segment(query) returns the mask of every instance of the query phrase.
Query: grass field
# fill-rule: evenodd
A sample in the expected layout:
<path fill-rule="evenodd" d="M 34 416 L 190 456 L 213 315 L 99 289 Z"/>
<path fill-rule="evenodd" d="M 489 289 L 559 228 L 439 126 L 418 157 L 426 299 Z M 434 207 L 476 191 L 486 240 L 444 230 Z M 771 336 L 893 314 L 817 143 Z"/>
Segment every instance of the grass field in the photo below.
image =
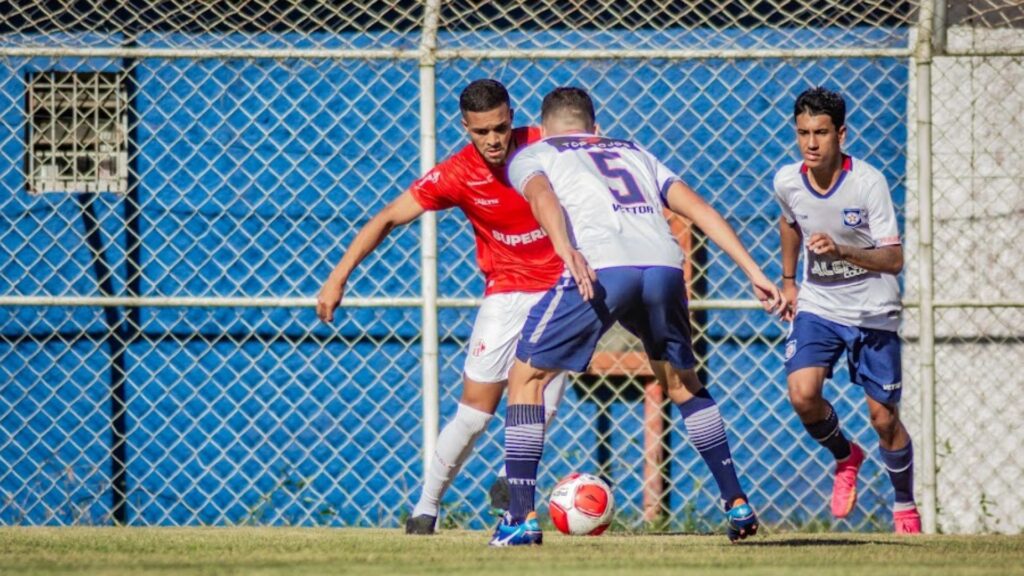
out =
<path fill-rule="evenodd" d="M 190 573 L 215 574 L 434 574 L 517 575 L 536 573 L 564 575 L 633 574 L 800 575 L 883 575 L 1024 574 L 1024 536 L 944 536 L 901 538 L 888 535 L 838 534 L 792 534 L 759 536 L 740 545 L 730 545 L 724 536 L 656 535 L 609 535 L 593 538 L 570 538 L 547 533 L 544 547 L 524 549 L 489 549 L 485 532 L 447 531 L 435 537 L 407 537 L 398 530 L 358 529 L 233 528 L 1 528 L 0 533 L 0 574 L 167 574 Z"/>

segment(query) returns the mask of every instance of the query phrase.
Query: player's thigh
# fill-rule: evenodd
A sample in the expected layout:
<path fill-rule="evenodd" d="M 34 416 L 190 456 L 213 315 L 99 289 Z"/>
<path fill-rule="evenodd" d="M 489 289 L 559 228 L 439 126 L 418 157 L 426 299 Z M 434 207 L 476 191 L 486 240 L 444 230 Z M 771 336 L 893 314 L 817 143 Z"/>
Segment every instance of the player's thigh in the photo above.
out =
<path fill-rule="evenodd" d="M 589 301 L 583 300 L 575 283 L 571 278 L 564 278 L 544 295 L 529 312 L 516 351 L 517 358 L 539 368 L 582 372 L 586 369 L 601 336 L 639 295 L 639 270 L 632 268 L 610 268 L 597 271 L 597 280 L 594 284 L 594 295 Z"/>
<path fill-rule="evenodd" d="M 883 330 L 860 329 L 848 356 L 848 365 L 852 382 L 863 387 L 866 395 L 870 398 L 884 405 L 895 406 L 900 402 L 902 390 L 901 345 L 897 333 Z"/>
<path fill-rule="evenodd" d="M 816 400 L 822 396 L 822 389 L 825 379 L 832 376 L 833 367 L 847 346 L 841 326 L 810 313 L 800 312 L 794 319 L 785 346 L 785 367 L 787 374 L 787 386 L 791 400 L 799 410 L 799 402 Z"/>
<path fill-rule="evenodd" d="M 478 383 L 502 383 L 506 381 L 515 356 L 515 348 L 528 313 L 544 293 L 540 292 L 528 293 L 518 292 L 489 295 L 485 298 L 478 312 L 470 339 L 464 369 L 464 377 Z"/>
<path fill-rule="evenodd" d="M 799 312 L 793 320 L 785 345 L 785 367 L 787 376 L 808 367 L 816 367 L 825 368 L 825 377 L 831 377 L 833 367 L 841 355 L 847 348 L 842 326 L 807 312 Z"/>
<path fill-rule="evenodd" d="M 620 324 L 640 339 L 648 356 L 652 362 L 658 361 L 667 363 L 677 370 L 689 370 L 696 366 L 696 359 L 693 352 L 691 331 L 685 289 L 685 279 L 681 269 L 660 266 L 643 269 L 640 305 L 632 307 L 620 317 Z"/>

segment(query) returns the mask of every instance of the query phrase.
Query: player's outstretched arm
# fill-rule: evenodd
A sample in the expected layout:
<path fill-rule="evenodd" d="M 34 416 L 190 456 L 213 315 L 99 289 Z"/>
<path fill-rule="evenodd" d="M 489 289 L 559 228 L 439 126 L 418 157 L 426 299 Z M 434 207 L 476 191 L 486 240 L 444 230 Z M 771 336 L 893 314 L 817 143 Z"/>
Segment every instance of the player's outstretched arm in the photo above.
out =
<path fill-rule="evenodd" d="M 782 313 L 786 307 L 786 302 L 778 287 L 768 279 L 743 245 L 733 229 L 716 210 L 704 201 L 697 193 L 684 183 L 676 181 L 671 186 L 666 196 L 669 209 L 687 218 L 700 228 L 708 237 L 734 260 L 747 276 L 751 283 L 756 296 L 761 302 L 765 310 L 771 313 Z"/>
<path fill-rule="evenodd" d="M 529 203 L 534 216 L 548 235 L 557 254 L 562 258 L 573 277 L 584 300 L 589 300 L 593 295 L 593 283 L 597 276 L 582 254 L 573 247 L 569 237 L 562 207 L 547 177 L 542 174 L 536 174 L 527 181 L 523 189 L 523 194 Z"/>
<path fill-rule="evenodd" d="M 348 278 L 352 272 L 388 235 L 395 228 L 413 221 L 425 211 L 407 190 L 370 219 L 359 231 L 338 263 L 325 281 L 317 298 L 316 311 L 318 317 L 325 322 L 333 321 L 335 311 L 340 304 Z"/>
<path fill-rule="evenodd" d="M 795 317 L 798 292 L 798 287 L 796 283 L 796 279 L 800 248 L 802 241 L 802 232 L 797 222 L 789 223 L 784 216 L 780 216 L 779 223 L 781 261 L 783 278 L 782 283 L 782 293 L 786 298 L 787 304 L 781 315 L 783 321 L 791 321 Z"/>

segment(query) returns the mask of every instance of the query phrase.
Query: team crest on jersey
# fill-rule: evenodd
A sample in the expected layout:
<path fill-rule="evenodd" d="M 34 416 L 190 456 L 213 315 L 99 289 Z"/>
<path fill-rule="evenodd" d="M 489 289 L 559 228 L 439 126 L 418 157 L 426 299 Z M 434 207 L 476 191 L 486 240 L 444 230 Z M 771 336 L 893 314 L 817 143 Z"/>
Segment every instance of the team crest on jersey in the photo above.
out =
<path fill-rule="evenodd" d="M 863 210 L 859 208 L 847 208 L 843 209 L 844 221 L 845 226 L 853 228 L 861 225 L 863 221 Z"/>
<path fill-rule="evenodd" d="M 485 352 L 487 348 L 486 344 L 483 340 L 479 340 L 472 346 L 471 353 L 472 357 L 479 357 Z"/>
<path fill-rule="evenodd" d="M 424 176 L 423 179 L 424 182 L 429 182 L 435 184 L 437 183 L 439 179 L 441 174 L 439 169 L 433 169 Z"/>
<path fill-rule="evenodd" d="M 795 338 L 786 342 L 785 353 L 785 359 L 790 360 L 795 354 L 797 346 L 797 342 Z"/>

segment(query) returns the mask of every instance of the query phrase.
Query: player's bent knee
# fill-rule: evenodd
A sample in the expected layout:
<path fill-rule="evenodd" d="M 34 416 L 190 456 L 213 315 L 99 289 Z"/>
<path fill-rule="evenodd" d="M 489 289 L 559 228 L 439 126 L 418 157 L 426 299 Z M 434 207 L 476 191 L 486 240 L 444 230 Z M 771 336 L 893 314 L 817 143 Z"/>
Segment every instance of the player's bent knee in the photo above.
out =
<path fill-rule="evenodd" d="M 455 416 L 454 423 L 468 436 L 472 436 L 483 432 L 493 417 L 493 412 L 485 412 L 460 403 Z"/>
<path fill-rule="evenodd" d="M 880 409 L 872 409 L 870 412 L 870 421 L 872 426 L 882 439 L 888 439 L 895 435 L 900 425 L 898 412 L 890 407 L 884 407 Z"/>
<path fill-rule="evenodd" d="M 473 380 L 464 376 L 462 394 L 460 398 L 460 404 L 468 406 L 476 410 L 493 414 L 499 404 L 505 388 L 505 381 L 488 383 L 481 382 Z"/>

